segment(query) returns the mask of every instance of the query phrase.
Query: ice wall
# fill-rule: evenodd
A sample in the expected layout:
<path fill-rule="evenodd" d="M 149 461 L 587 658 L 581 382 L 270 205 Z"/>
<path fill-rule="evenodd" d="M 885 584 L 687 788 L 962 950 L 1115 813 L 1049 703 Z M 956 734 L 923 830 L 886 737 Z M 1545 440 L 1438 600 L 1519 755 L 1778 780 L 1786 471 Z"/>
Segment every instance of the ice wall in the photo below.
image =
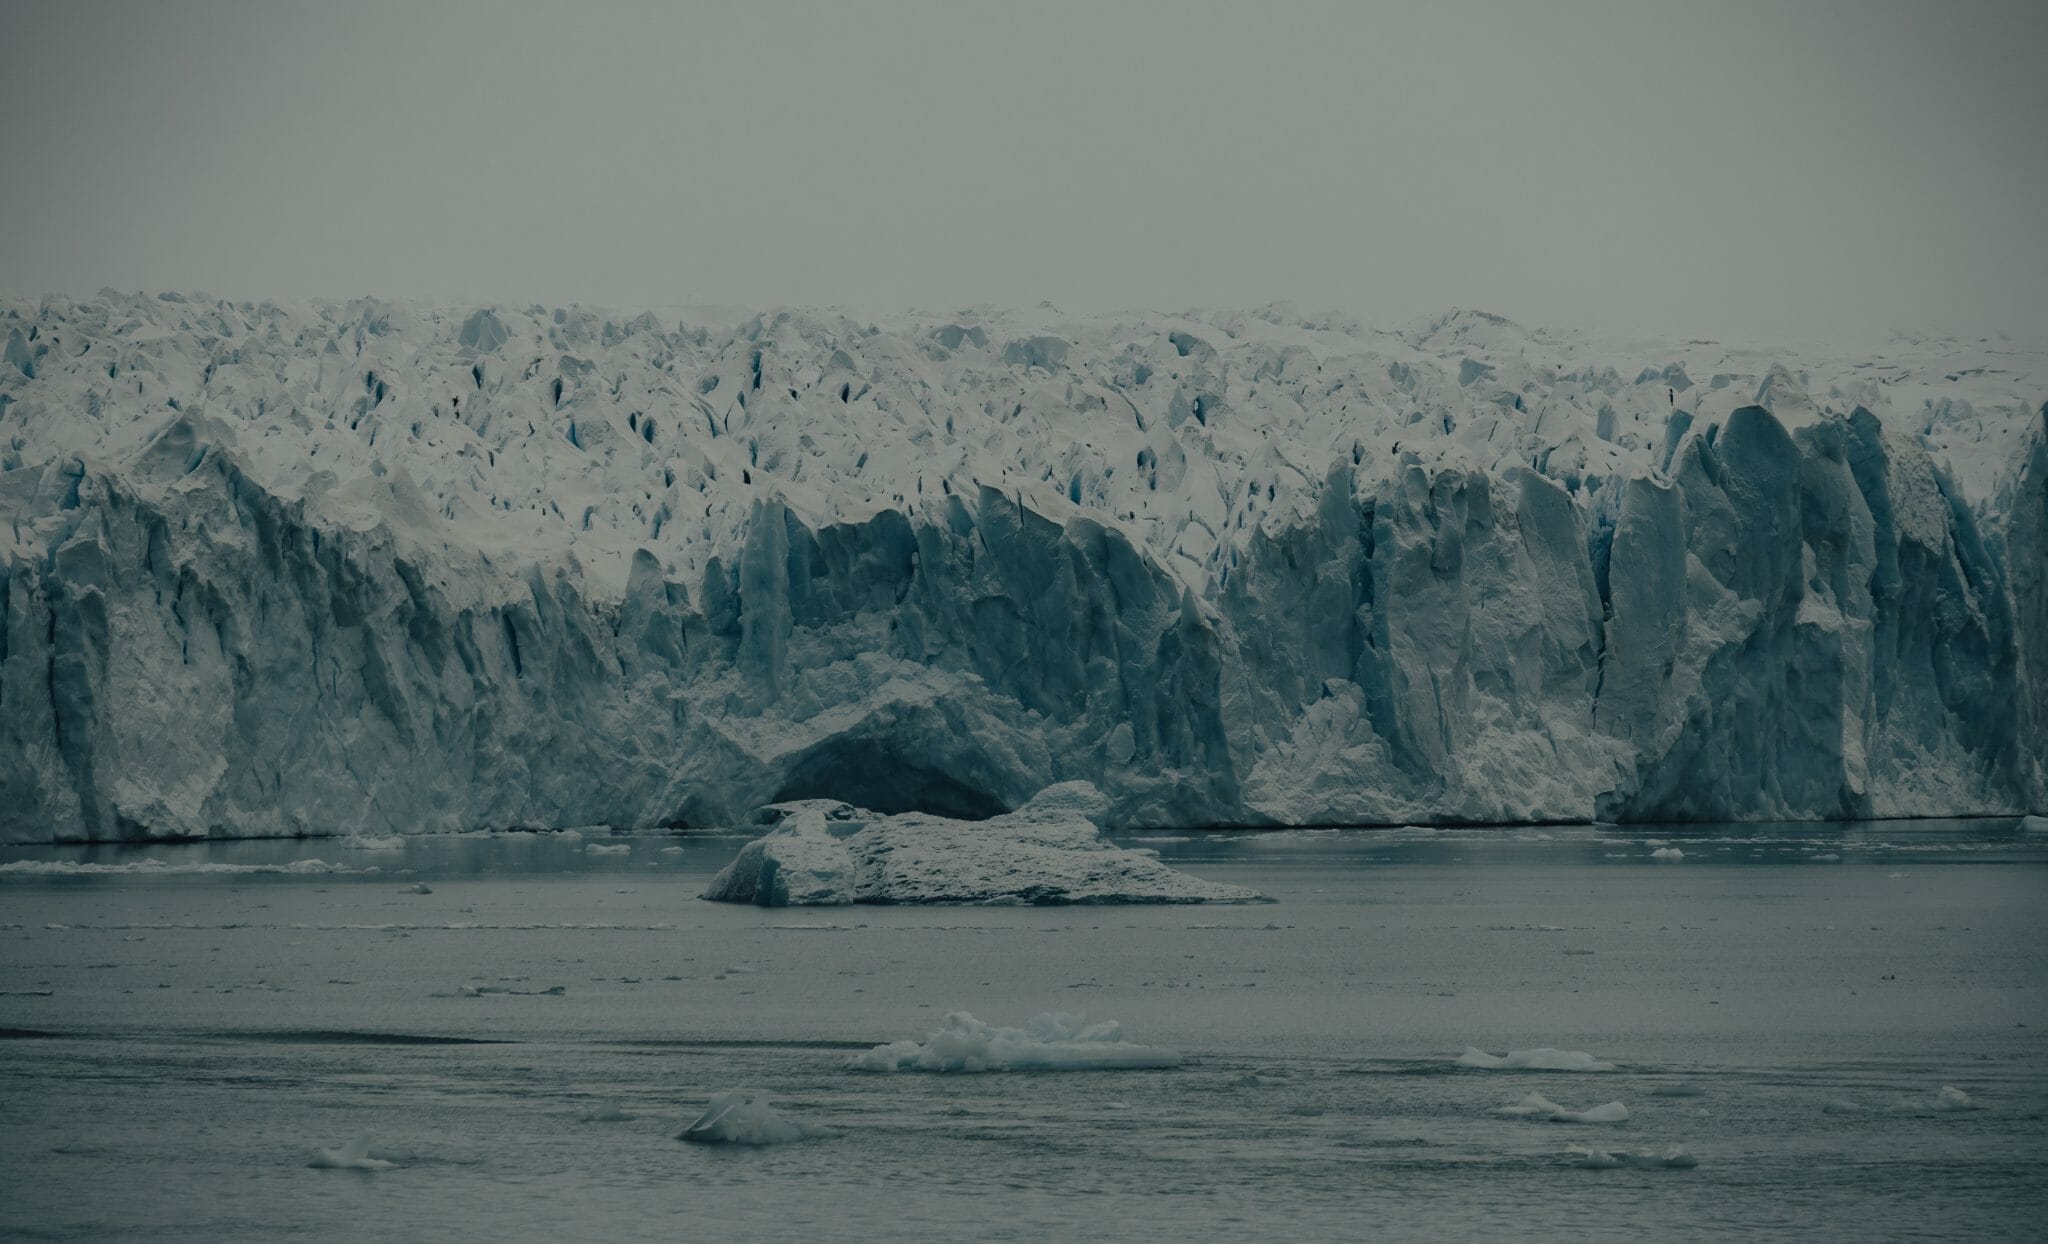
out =
<path fill-rule="evenodd" d="M 0 834 L 11 840 L 446 830 L 514 824 L 718 824 L 767 801 L 826 796 L 882 811 L 989 816 L 1062 779 L 1094 782 L 1121 823 L 1824 817 L 2042 809 L 2048 624 L 2048 425 L 2034 372 L 1973 377 L 1902 413 L 1857 359 L 1552 338 L 1467 312 L 1389 335 L 1285 312 L 1064 321 L 1036 312 L 866 324 L 837 316 L 638 316 L 355 303 L 288 307 L 107 294 L 85 303 L 0 301 Z M 1904 393 L 1961 369 L 1953 343 L 1882 362 Z M 1928 451 L 1964 427 L 2005 454 Z M 1958 483 L 1951 466 L 2004 466 Z"/>

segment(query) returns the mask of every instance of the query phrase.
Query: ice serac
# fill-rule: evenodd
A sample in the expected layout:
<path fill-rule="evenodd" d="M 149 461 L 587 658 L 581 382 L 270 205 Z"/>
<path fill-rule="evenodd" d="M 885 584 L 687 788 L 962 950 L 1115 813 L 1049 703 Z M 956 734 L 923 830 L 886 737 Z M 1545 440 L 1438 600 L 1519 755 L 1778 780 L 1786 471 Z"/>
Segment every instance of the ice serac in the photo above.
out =
<path fill-rule="evenodd" d="M 1615 344 L 1464 311 L 1387 333 L 1291 310 L 1071 319 L 1046 309 L 863 321 L 831 313 L 638 313 L 362 302 L 279 305 L 115 294 L 0 304 L 0 837 L 19 841 L 322 833 L 360 836 L 523 825 L 732 823 L 763 803 L 820 800 L 960 822 L 1004 814 L 1060 782 L 1091 783 L 1110 825 L 1856 816 L 2048 811 L 2048 438 L 2043 355 L 2005 343 L 1901 342 L 1879 356 L 1780 346 Z"/>

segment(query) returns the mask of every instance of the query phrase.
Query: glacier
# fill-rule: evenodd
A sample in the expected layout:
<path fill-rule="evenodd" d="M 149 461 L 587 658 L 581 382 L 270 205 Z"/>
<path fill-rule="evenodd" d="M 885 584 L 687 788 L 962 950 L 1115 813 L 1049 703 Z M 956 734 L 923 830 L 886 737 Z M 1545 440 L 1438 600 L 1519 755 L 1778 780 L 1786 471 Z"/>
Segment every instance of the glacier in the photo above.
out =
<path fill-rule="evenodd" d="M 2048 813 L 2048 354 L 2009 342 L 1897 339 L 1872 352 L 1804 342 L 1662 342 L 1535 329 L 1469 310 L 1383 330 L 1281 306 L 1238 312 L 1069 316 L 1049 307 L 867 317 L 844 311 L 605 310 L 355 300 L 288 304 L 104 291 L 91 299 L 0 297 L 0 831 L 8 842 L 738 824 L 758 805 L 823 798 L 891 814 L 986 819 L 1070 780 L 1102 791 L 1111 826 L 1821 818 Z"/>

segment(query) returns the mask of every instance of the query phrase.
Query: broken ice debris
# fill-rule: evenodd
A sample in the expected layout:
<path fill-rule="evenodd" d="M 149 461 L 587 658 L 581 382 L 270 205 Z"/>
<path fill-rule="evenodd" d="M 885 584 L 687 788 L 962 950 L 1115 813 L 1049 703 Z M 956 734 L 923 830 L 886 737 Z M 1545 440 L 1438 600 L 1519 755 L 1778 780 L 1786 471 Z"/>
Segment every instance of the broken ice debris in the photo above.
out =
<path fill-rule="evenodd" d="M 863 903 L 1176 903 L 1261 901 L 1256 890 L 1201 880 L 1166 866 L 1148 852 L 1118 848 L 1102 840 L 1099 824 L 1108 802 L 1086 782 L 1069 782 L 1047 788 L 1017 810 L 985 821 L 959 821 L 916 812 L 887 818 L 819 800 L 767 811 L 787 813 L 768 835 L 748 844 L 705 890 L 704 898 L 769 906 Z"/>
<path fill-rule="evenodd" d="M 1029 1070 L 1154 1069 L 1178 1067 L 1183 1059 L 1177 1051 L 1125 1042 L 1115 1020 L 1089 1024 L 1085 1017 L 1060 1013 L 1042 1013 L 1031 1018 L 1022 1029 L 990 1025 L 965 1012 L 952 1012 L 925 1041 L 903 1040 L 875 1047 L 850 1059 L 850 1067 L 857 1070 L 967 1072 Z"/>

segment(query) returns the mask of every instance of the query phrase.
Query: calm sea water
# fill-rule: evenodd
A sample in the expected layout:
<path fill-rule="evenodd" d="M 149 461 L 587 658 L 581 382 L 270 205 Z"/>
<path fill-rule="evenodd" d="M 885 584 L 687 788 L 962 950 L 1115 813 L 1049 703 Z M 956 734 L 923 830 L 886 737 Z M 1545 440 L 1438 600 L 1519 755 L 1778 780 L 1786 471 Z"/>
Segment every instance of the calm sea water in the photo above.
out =
<path fill-rule="evenodd" d="M 372 852 L 321 840 L 127 848 L 0 848 L 0 860 L 116 865 L 88 875 L 0 874 L 0 1235 L 25 1239 L 865 1239 L 1292 1238 L 2036 1238 L 2048 1203 L 2048 841 L 2004 821 L 1649 829 L 1132 835 L 1189 872 L 1261 888 L 1276 902 L 1248 907 L 749 909 L 693 897 L 744 838 L 717 834 L 437 838 Z M 847 1071 L 851 1051 L 930 1031 L 952 1009 L 1011 1024 L 1048 1010 L 1121 1021 L 1128 1039 L 1184 1052 L 1177 1070 L 937 1076 Z M 759 1151 L 685 1145 L 673 1138 L 714 1092 L 753 1088 L 831 1136 Z M 1585 1050 L 1618 1066 L 1606 1073 L 1484 1073 L 1453 1065 L 1465 1046 Z M 1699 1158 L 1695 1170 L 1585 1170 L 1568 1165 L 1571 1145 L 1660 1149 L 1677 1143 Z M 1633 1116 L 1620 1126 L 1533 1123 L 1493 1113 L 1533 1090 L 1574 1109 L 1620 1099 Z M 389 1172 L 308 1169 L 314 1151 L 360 1136 L 412 1156 Z M 285 865 L 314 858 L 351 872 L 182 871 L 200 865 Z M 1974 1110 L 1932 1110 L 1944 1085 L 1967 1092 Z M 605 1104 L 638 1116 L 627 1122 L 582 1122 Z"/>

